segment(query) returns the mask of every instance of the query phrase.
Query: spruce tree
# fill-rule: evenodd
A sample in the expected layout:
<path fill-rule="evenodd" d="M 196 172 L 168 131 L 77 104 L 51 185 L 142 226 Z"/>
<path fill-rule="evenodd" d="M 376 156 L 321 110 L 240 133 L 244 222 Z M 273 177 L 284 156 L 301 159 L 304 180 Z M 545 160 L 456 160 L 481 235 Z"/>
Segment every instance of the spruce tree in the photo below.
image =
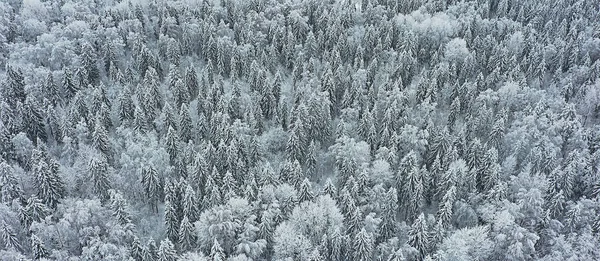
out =
<path fill-rule="evenodd" d="M 425 217 L 423 213 L 421 213 L 414 222 L 411 226 L 409 233 L 409 239 L 408 243 L 413 247 L 419 252 L 419 257 L 422 258 L 424 257 L 428 250 L 427 248 L 429 245 L 429 237 Z"/>
<path fill-rule="evenodd" d="M 31 238 L 31 253 L 34 259 L 38 260 L 49 257 L 49 252 L 45 245 L 45 244 L 39 237 L 32 233 Z"/>
<path fill-rule="evenodd" d="M 182 252 L 189 251 L 193 250 L 195 246 L 196 241 L 196 237 L 195 233 L 196 233 L 194 226 L 190 221 L 186 215 L 185 214 L 183 220 L 182 218 L 181 224 L 179 228 L 179 232 L 178 236 L 179 247 Z"/>
<path fill-rule="evenodd" d="M 96 158 L 91 158 L 88 164 L 88 171 L 90 180 L 93 182 L 93 191 L 101 200 L 105 200 L 109 199 L 109 190 L 111 186 L 109 178 L 109 167 L 108 163 L 105 158 L 101 156 L 102 157 Z"/>
<path fill-rule="evenodd" d="M 370 234 L 366 232 L 365 228 L 363 228 L 355 235 L 353 246 L 354 252 L 353 254 L 354 260 L 358 260 L 363 261 L 372 260 L 372 256 L 374 245 L 373 239 Z"/>

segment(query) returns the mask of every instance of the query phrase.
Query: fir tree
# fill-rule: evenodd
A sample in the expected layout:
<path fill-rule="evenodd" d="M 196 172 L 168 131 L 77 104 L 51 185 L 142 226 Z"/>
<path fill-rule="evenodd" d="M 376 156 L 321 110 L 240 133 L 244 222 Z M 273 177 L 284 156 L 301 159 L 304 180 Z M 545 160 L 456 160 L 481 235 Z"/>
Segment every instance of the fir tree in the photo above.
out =
<path fill-rule="evenodd" d="M 178 260 L 177 254 L 175 250 L 175 248 L 169 239 L 165 239 L 161 241 L 158 251 L 157 256 L 158 256 L 157 261 L 174 261 Z"/>
<path fill-rule="evenodd" d="M 179 232 L 178 237 L 179 246 L 182 252 L 189 251 L 193 250 L 196 242 L 195 228 L 186 215 L 184 215 L 184 217 L 181 222 L 181 224 L 179 228 Z"/>
<path fill-rule="evenodd" d="M 305 178 L 301 184 L 298 198 L 299 202 L 308 201 L 312 200 L 314 197 L 314 195 L 312 189 L 311 182 L 307 179 L 309 178 Z"/>
<path fill-rule="evenodd" d="M 149 202 L 154 212 L 157 213 L 158 209 L 157 202 L 160 197 L 160 193 L 162 189 L 161 186 L 161 182 L 159 178 L 158 174 L 155 168 L 151 166 L 143 166 L 141 170 L 141 182 L 144 188 L 146 194 L 149 199 Z"/>
<path fill-rule="evenodd" d="M 93 191 L 100 199 L 105 200 L 109 198 L 109 191 L 108 191 L 111 187 L 109 179 L 109 167 L 107 162 L 105 158 L 102 157 L 98 158 L 94 158 L 90 159 L 88 166 L 88 171 L 90 179 L 93 183 Z"/>
<path fill-rule="evenodd" d="M 143 248 L 138 237 L 136 236 L 134 236 L 131 244 L 129 250 L 131 257 L 136 261 L 142 261 L 144 249 Z"/>
<path fill-rule="evenodd" d="M 216 261 L 223 261 L 227 258 L 226 257 L 223 250 L 220 245 L 217 239 L 214 239 L 213 244 L 210 251 L 210 255 L 209 256 L 211 260 Z"/>
<path fill-rule="evenodd" d="M 45 244 L 39 237 L 32 233 L 31 238 L 31 253 L 34 259 L 38 260 L 43 259 L 49 257 L 49 252 L 45 245 Z"/>
<path fill-rule="evenodd" d="M 363 261 L 372 260 L 372 256 L 374 245 L 373 239 L 370 234 L 366 232 L 365 228 L 362 228 L 356 235 L 354 238 L 354 245 L 353 243 L 354 255 L 353 253 L 354 260 L 359 260 Z"/>
<path fill-rule="evenodd" d="M 408 243 L 418 251 L 420 258 L 424 257 L 428 250 L 427 248 L 429 244 L 429 237 L 425 217 L 423 213 L 421 213 L 414 222 L 411 226 L 409 233 L 409 239 Z"/>
<path fill-rule="evenodd" d="M 9 249 L 17 250 L 17 251 L 21 249 L 21 246 L 17 237 L 14 231 L 13 232 L 13 228 L 4 221 L 3 220 L 0 226 L 0 234 L 2 241 L 4 244 L 6 249 L 11 250 Z"/>

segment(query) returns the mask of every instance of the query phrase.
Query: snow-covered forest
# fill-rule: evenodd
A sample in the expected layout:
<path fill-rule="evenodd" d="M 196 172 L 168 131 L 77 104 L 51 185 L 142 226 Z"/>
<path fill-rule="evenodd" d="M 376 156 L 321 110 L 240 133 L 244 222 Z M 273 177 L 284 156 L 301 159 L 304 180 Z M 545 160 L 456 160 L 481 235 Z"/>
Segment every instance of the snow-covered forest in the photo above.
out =
<path fill-rule="evenodd" d="M 591 0 L 98 0 L 0 0 L 0 260 L 121 260 L 130 261 L 221 260 L 383 260 L 490 261 L 511 260 L 600 260 L 600 3 Z"/>

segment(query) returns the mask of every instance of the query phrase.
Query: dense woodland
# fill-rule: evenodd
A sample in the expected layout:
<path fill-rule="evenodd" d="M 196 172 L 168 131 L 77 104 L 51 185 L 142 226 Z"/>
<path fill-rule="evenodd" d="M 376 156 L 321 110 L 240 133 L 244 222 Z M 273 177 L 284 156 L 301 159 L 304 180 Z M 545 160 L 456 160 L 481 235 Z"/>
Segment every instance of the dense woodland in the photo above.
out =
<path fill-rule="evenodd" d="M 0 260 L 116 260 L 139 261 L 212 260 L 466 260 L 600 260 L 600 3 L 590 0 L 180 0 L 2 0 L 0 4 Z"/>

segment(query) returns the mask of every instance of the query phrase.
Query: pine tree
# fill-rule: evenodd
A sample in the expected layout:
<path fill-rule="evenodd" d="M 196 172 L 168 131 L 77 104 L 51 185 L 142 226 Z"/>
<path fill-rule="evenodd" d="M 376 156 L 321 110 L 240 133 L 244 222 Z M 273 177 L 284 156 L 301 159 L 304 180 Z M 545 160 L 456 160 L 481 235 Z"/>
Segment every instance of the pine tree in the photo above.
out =
<path fill-rule="evenodd" d="M 45 96 L 50 102 L 53 106 L 56 106 L 61 100 L 60 93 L 58 87 L 55 82 L 54 79 L 52 71 L 50 72 L 49 72 L 44 83 L 44 91 L 47 95 Z"/>
<path fill-rule="evenodd" d="M 183 198 L 183 212 L 184 216 L 188 217 L 190 221 L 191 222 L 195 222 L 198 214 L 198 206 L 197 197 L 195 192 L 193 188 L 190 184 L 188 184 L 185 189 L 185 190 Z"/>
<path fill-rule="evenodd" d="M 191 66 L 187 68 L 185 76 L 185 84 L 186 86 L 191 99 L 198 97 L 200 90 L 196 72 L 193 66 Z"/>
<path fill-rule="evenodd" d="M 310 143 L 306 157 L 305 166 L 306 164 L 306 172 L 308 176 L 313 178 L 318 177 L 317 168 L 317 157 L 318 149 L 316 144 L 314 140 L 313 139 Z"/>
<path fill-rule="evenodd" d="M 149 199 L 150 204 L 154 212 L 158 214 L 158 209 L 157 202 L 160 197 L 160 193 L 162 189 L 161 186 L 161 182 L 159 178 L 158 174 L 155 168 L 151 166 L 143 166 L 141 170 L 141 182 L 144 188 L 146 194 Z"/>
<path fill-rule="evenodd" d="M 1 238 L 4 243 L 6 249 L 11 250 L 9 249 L 17 250 L 17 251 L 21 249 L 21 246 L 17 237 L 14 231 L 13 232 L 13 228 L 4 221 L 3 220 L 0 226 L 0 234 Z"/>
<path fill-rule="evenodd" d="M 398 200 L 397 193 L 396 189 L 392 187 L 388 191 L 385 196 L 385 201 L 384 208 L 382 211 L 382 221 L 380 227 L 380 237 L 379 241 L 384 242 L 388 239 L 393 237 L 395 234 L 396 228 L 395 230 L 396 224 L 396 217 L 398 209 Z"/>
<path fill-rule="evenodd" d="M 35 221 L 38 222 L 45 218 L 46 215 L 50 213 L 50 211 L 44 203 L 40 199 L 35 196 L 31 196 L 27 201 L 26 206 L 19 209 L 19 219 L 22 225 L 25 229 L 29 229 L 30 225 Z"/>
<path fill-rule="evenodd" d="M 171 127 L 169 127 L 167 132 L 166 139 L 166 144 L 165 144 L 170 157 L 170 163 L 174 165 L 178 156 L 180 151 L 179 148 L 179 144 L 180 140 L 178 135 L 176 131 Z"/>
<path fill-rule="evenodd" d="M 6 162 L 0 157 L 0 202 L 6 202 L 6 203 L 10 202 L 14 199 L 21 199 L 23 196 L 23 192 L 16 178 L 13 173 L 14 169 Z"/>
<path fill-rule="evenodd" d="M 421 213 L 414 222 L 411 226 L 409 233 L 409 239 L 408 243 L 418 251 L 420 258 L 424 257 L 428 250 L 427 248 L 429 244 L 429 237 L 425 217 L 423 213 Z"/>
<path fill-rule="evenodd" d="M 44 258 L 49 257 L 49 252 L 45 245 L 45 243 L 38 237 L 34 234 L 32 234 L 31 237 L 31 252 L 34 259 L 39 260 Z"/>
<path fill-rule="evenodd" d="M 16 69 L 11 66 L 7 66 L 7 72 L 6 70 L 7 80 L 7 86 L 3 90 L 3 94 L 5 94 L 6 100 L 13 109 L 16 109 L 17 102 L 24 103 L 26 98 L 25 89 L 25 84 L 23 74 L 21 69 Z"/>
<path fill-rule="evenodd" d="M 97 114 L 96 119 L 94 126 L 94 130 L 92 134 L 92 143 L 94 147 L 94 148 L 98 149 L 105 157 L 109 157 L 113 155 L 110 151 L 110 145 L 106 128 L 99 114 Z"/>
<path fill-rule="evenodd" d="M 97 65 L 97 57 L 93 46 L 90 43 L 86 42 L 82 44 L 81 52 L 82 68 L 84 72 L 82 76 L 84 76 L 86 82 L 95 85 L 99 82 L 100 78 L 100 74 Z"/>
<path fill-rule="evenodd" d="M 452 218 L 453 212 L 453 207 L 456 195 L 456 188 L 455 186 L 451 186 L 449 190 L 445 193 L 443 197 L 437 212 L 438 220 L 443 226 L 445 226 L 449 225 Z"/>
<path fill-rule="evenodd" d="M 63 92 L 65 96 L 66 99 L 70 99 L 75 96 L 76 93 L 80 90 L 79 86 L 77 86 L 73 78 L 73 75 L 71 71 L 67 68 L 65 68 L 64 73 L 64 77 L 62 83 L 63 88 Z"/>
<path fill-rule="evenodd" d="M 144 133 L 150 131 L 152 127 L 151 126 L 145 112 L 144 111 L 140 106 L 136 106 L 134 112 L 133 116 L 134 118 L 133 126 L 134 130 Z"/>
<path fill-rule="evenodd" d="M 299 202 L 308 201 L 312 200 L 314 197 L 314 195 L 312 189 L 311 182 L 307 179 L 309 178 L 305 178 L 301 184 L 298 198 Z"/>
<path fill-rule="evenodd" d="M 132 258 L 136 261 L 137 261 L 148 260 L 146 259 L 142 259 L 144 250 L 138 237 L 134 235 L 133 240 L 129 249 L 130 254 Z"/>
<path fill-rule="evenodd" d="M 180 224 L 177 216 L 177 212 L 176 207 L 172 201 L 166 200 L 165 203 L 165 223 L 167 238 L 172 241 L 177 242 L 178 242 L 178 237 L 179 237 L 178 233 Z"/>
<path fill-rule="evenodd" d="M 157 261 L 174 261 L 178 260 L 177 254 L 175 250 L 175 248 L 169 239 L 165 239 L 161 241 L 158 251 L 157 255 L 158 257 Z"/>
<path fill-rule="evenodd" d="M 226 257 L 223 250 L 220 245 L 217 239 L 215 238 L 213 242 L 213 244 L 210 251 L 210 255 L 209 256 L 212 261 L 225 261 Z"/>
<path fill-rule="evenodd" d="M 366 232 L 365 228 L 362 228 L 356 235 L 354 238 L 354 244 L 353 246 L 354 252 L 353 256 L 354 260 L 358 260 L 363 261 L 372 260 L 372 256 L 374 245 L 373 239 L 370 234 Z"/>
<path fill-rule="evenodd" d="M 23 108 L 23 121 L 26 132 L 30 140 L 36 141 L 38 137 L 45 142 L 47 138 L 46 128 L 42 114 L 41 107 L 33 97 L 27 95 Z"/>
<path fill-rule="evenodd" d="M 179 114 L 179 126 L 178 124 L 179 130 L 179 135 L 182 141 L 186 142 L 193 138 L 192 125 L 192 121 L 189 112 L 188 107 L 186 103 L 182 103 Z"/>
<path fill-rule="evenodd" d="M 130 121 L 134 119 L 135 109 L 132 98 L 132 93 L 131 88 L 127 84 L 123 89 L 123 90 L 119 95 L 118 101 L 119 107 L 118 106 L 119 120 L 122 122 L 126 121 Z"/>
<path fill-rule="evenodd" d="M 329 177 L 326 181 L 324 187 L 323 185 L 322 193 L 320 193 L 324 195 L 326 194 L 330 195 L 331 198 L 336 198 L 337 196 L 337 190 L 335 186 L 330 178 Z"/>
<path fill-rule="evenodd" d="M 61 178 L 58 173 L 58 163 L 51 159 L 48 163 L 44 158 L 36 159 L 33 167 L 34 177 L 34 185 L 37 190 L 37 195 L 44 203 L 53 208 L 58 204 L 58 202 L 63 196 L 65 192 L 65 186 Z"/>
<path fill-rule="evenodd" d="M 356 234 L 361 227 L 362 225 L 363 218 L 362 213 L 359 207 L 357 206 L 351 206 L 353 209 L 348 213 L 347 226 L 347 234 L 350 235 L 356 235 Z"/>
<path fill-rule="evenodd" d="M 150 238 L 147 243 L 142 252 L 142 260 L 145 261 L 151 261 L 158 260 L 157 246 L 153 238 Z"/>
<path fill-rule="evenodd" d="M 118 192 L 114 190 L 109 190 L 110 198 L 110 207 L 113 212 L 113 216 L 117 219 L 120 224 L 124 226 L 128 226 L 131 225 L 132 219 L 131 215 L 129 212 L 129 206 L 123 196 Z M 139 238 L 137 244 L 139 245 Z"/>
<path fill-rule="evenodd" d="M 408 172 L 404 178 L 403 187 L 403 199 L 402 201 L 406 212 L 406 216 L 408 220 L 413 220 L 416 216 L 418 211 L 422 208 L 424 199 L 423 192 L 424 193 L 422 172 L 417 166 L 413 166 Z"/>
<path fill-rule="evenodd" d="M 93 183 L 93 191 L 100 199 L 105 200 L 109 198 L 109 191 L 108 191 L 111 187 L 109 179 L 109 166 L 104 156 L 99 158 L 93 158 L 89 160 L 88 167 L 88 171 L 90 179 Z"/>
<path fill-rule="evenodd" d="M 195 233 L 196 233 L 194 226 L 190 221 L 186 215 L 184 215 L 184 217 L 181 222 L 179 229 L 178 239 L 180 249 L 182 252 L 189 251 L 193 250 L 196 242 L 196 237 Z"/>
<path fill-rule="evenodd" d="M 237 183 L 232 174 L 230 171 L 227 171 L 225 175 L 223 176 L 222 183 L 221 191 L 224 195 L 224 199 L 227 200 L 235 196 L 238 189 L 238 187 Z"/>

